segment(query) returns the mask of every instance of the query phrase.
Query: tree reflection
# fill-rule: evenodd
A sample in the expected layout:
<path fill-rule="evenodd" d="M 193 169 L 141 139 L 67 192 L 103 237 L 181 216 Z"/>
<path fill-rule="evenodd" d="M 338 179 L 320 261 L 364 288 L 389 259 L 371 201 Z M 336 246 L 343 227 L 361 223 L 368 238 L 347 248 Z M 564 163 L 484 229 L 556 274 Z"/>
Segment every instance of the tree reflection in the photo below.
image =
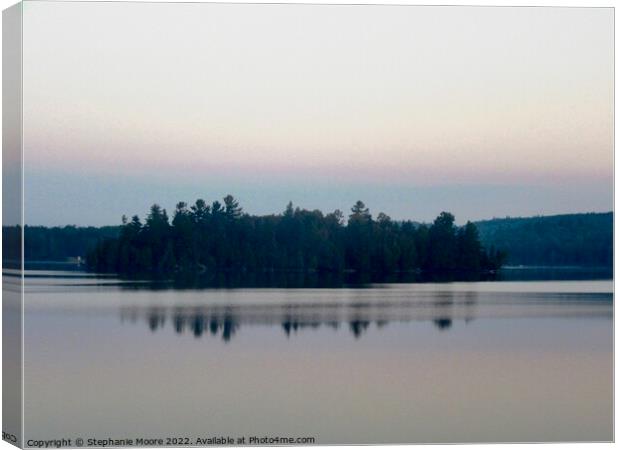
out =
<path fill-rule="evenodd" d="M 353 320 L 349 322 L 349 327 L 355 338 L 357 339 L 367 330 L 369 325 L 370 325 L 370 322 L 362 320 Z"/>
<path fill-rule="evenodd" d="M 434 320 L 434 323 L 437 328 L 441 330 L 445 330 L 451 327 L 452 325 L 452 319 L 443 317 L 442 318 L 438 318 Z"/>
<path fill-rule="evenodd" d="M 325 327 L 338 331 L 343 324 L 355 340 L 359 339 L 371 329 L 382 330 L 392 322 L 407 323 L 430 321 L 438 330 L 445 331 L 452 328 L 455 318 L 461 319 L 466 323 L 474 319 L 475 295 L 468 293 L 462 298 L 456 299 L 453 294 L 444 292 L 427 302 L 418 302 L 414 304 L 400 302 L 357 302 L 344 305 L 332 304 L 249 305 L 201 307 L 186 307 L 180 306 L 170 309 L 161 307 L 139 308 L 126 307 L 121 310 L 121 322 L 138 323 L 142 317 L 151 332 L 156 332 L 165 328 L 168 321 L 176 335 L 190 334 L 196 338 L 211 337 L 219 338 L 224 342 L 230 342 L 242 325 L 280 326 L 287 339 L 303 330 Z"/>

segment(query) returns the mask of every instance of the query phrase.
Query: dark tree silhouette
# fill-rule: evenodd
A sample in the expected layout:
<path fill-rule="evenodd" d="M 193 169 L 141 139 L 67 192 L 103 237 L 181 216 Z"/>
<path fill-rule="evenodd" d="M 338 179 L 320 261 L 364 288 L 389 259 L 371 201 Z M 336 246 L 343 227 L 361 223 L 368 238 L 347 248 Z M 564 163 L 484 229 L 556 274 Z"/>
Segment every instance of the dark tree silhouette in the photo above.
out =
<path fill-rule="evenodd" d="M 475 225 L 470 223 L 461 228 L 455 227 L 453 214 L 442 212 L 430 228 L 409 221 L 397 222 L 381 212 L 374 221 L 363 201 L 355 202 L 346 225 L 342 212 L 338 210 L 325 215 L 320 211 L 295 208 L 290 201 L 281 215 L 253 216 L 245 214 L 234 197 L 228 194 L 221 203 L 215 200 L 210 207 L 201 198 L 191 207 L 180 201 L 176 206 L 171 224 L 165 210 L 156 204 L 152 206 L 143 225 L 136 215 L 129 221 L 123 218 L 118 237 L 103 240 L 87 255 L 88 266 L 93 270 L 123 274 L 150 273 L 158 274 L 226 270 L 251 271 L 270 271 L 387 273 L 419 271 L 487 271 L 499 268 L 503 260 L 502 252 L 486 252 L 480 243 Z"/>
<path fill-rule="evenodd" d="M 571 214 L 522 218 L 506 218 L 483 221 L 476 224 L 481 238 L 489 249 L 493 247 L 507 252 L 507 263 L 518 265 L 559 266 L 604 267 L 613 268 L 613 225 L 614 219 L 613 212 L 603 213 Z"/>
<path fill-rule="evenodd" d="M 442 212 L 435 220 L 429 230 L 428 245 L 428 256 L 426 268 L 430 270 L 441 271 L 456 269 L 459 258 L 456 236 L 456 227 L 454 224 L 455 219 L 453 215 L 447 212 Z"/>
<path fill-rule="evenodd" d="M 474 224 L 480 236 L 481 249 L 480 270 L 495 266 L 507 255 L 506 263 L 517 265 L 600 267 L 613 268 L 613 212 L 521 218 L 507 218 L 478 222 Z M 90 227 L 66 226 L 60 227 L 24 226 L 23 255 L 26 262 L 64 261 L 92 254 L 97 247 L 107 247 L 106 251 L 98 251 L 99 256 L 110 261 L 98 260 L 98 265 L 120 273 L 150 271 L 151 257 L 145 257 L 147 244 L 140 219 L 136 216 L 130 218 L 125 217 L 119 226 Z M 258 217 L 241 214 L 235 221 L 243 243 L 239 257 L 245 258 L 244 266 L 257 273 L 271 267 L 287 268 L 291 265 L 283 260 L 287 252 L 293 253 L 292 244 L 285 239 L 297 239 L 299 231 L 292 228 L 303 212 L 290 204 L 282 214 Z M 229 229 L 230 221 L 219 221 L 206 200 L 199 199 L 186 212 L 187 206 L 181 208 L 178 222 L 176 208 L 172 218 L 173 239 L 176 270 L 184 270 L 188 273 L 197 273 L 222 265 L 221 261 L 214 259 L 216 240 L 221 238 L 217 227 Z M 408 221 L 394 221 L 380 213 L 372 225 L 371 261 L 375 270 L 390 271 L 396 264 L 397 271 L 422 268 L 429 272 L 429 226 Z M 350 230 L 343 212 L 336 210 L 320 218 L 320 230 L 314 242 L 318 242 L 316 271 L 329 270 L 340 273 L 352 268 L 346 265 L 344 255 Z M 457 266 L 475 268 L 476 248 L 473 227 L 458 227 L 456 243 L 460 257 Z M 21 229 L 16 226 L 3 226 L 3 257 L 7 266 L 19 267 L 21 255 Z M 191 220 L 191 234 L 187 232 L 186 213 Z M 272 264 L 272 258 L 279 258 L 279 264 Z M 285 216 L 289 222 L 284 227 Z"/>

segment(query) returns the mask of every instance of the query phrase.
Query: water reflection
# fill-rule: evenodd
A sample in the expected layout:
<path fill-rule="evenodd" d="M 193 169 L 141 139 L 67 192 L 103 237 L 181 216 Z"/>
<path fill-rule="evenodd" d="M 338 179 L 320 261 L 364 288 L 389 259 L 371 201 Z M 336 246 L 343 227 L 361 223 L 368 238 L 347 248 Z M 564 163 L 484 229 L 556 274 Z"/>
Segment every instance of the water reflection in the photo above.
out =
<path fill-rule="evenodd" d="M 447 329 L 451 327 L 452 325 L 452 319 L 443 317 L 444 318 L 439 318 L 434 320 L 435 325 L 441 330 Z"/>
<path fill-rule="evenodd" d="M 613 285 L 611 281 L 505 282 L 390 284 L 338 289 L 148 289 L 105 284 L 105 280 L 34 277 L 26 280 L 25 323 L 26 370 L 24 416 L 29 428 L 39 430 L 38 438 L 67 435 L 71 426 L 98 438 L 103 426 L 110 436 L 142 435 L 163 437 L 177 433 L 199 437 L 206 429 L 233 436 L 242 427 L 245 433 L 282 435 L 287 432 L 316 435 L 319 443 L 441 442 L 602 440 L 613 439 Z"/>
<path fill-rule="evenodd" d="M 478 317 L 555 317 L 611 317 L 612 295 L 607 293 L 591 293 L 586 296 L 570 293 L 533 293 L 458 291 L 412 292 L 395 290 L 396 294 L 390 297 L 389 290 L 365 290 L 335 291 L 332 297 L 326 295 L 325 291 L 297 291 L 291 294 L 285 290 L 265 291 L 236 291 L 230 295 L 238 300 L 231 303 L 227 303 L 226 291 L 207 293 L 207 297 L 188 295 L 195 303 L 170 305 L 163 303 L 157 306 L 138 303 L 120 306 L 120 319 L 122 323 L 144 323 L 152 333 L 170 328 L 178 335 L 190 334 L 197 338 L 206 337 L 217 337 L 228 343 L 243 326 L 263 326 L 279 328 L 288 339 L 303 331 L 323 328 L 337 330 L 346 329 L 356 340 L 372 329 L 380 330 L 391 323 L 426 322 L 432 324 L 439 332 L 449 331 L 457 321 L 468 324 Z M 286 301 L 290 294 L 296 298 L 296 302 Z"/>
<path fill-rule="evenodd" d="M 121 308 L 120 317 L 122 323 L 128 322 L 133 324 L 144 322 L 152 333 L 166 329 L 169 323 L 176 334 L 190 333 L 197 338 L 209 336 L 219 337 L 225 342 L 229 342 L 242 325 L 255 325 L 276 326 L 281 328 L 287 338 L 305 330 L 315 330 L 323 327 L 338 330 L 346 327 L 357 340 L 374 324 L 376 329 L 381 329 L 393 321 L 408 322 L 416 320 L 428 321 L 432 323 L 440 330 L 447 330 L 452 326 L 453 318 L 449 312 L 455 305 L 454 295 L 448 294 L 440 296 L 431 304 L 420 303 L 413 305 L 409 304 L 363 303 L 359 302 L 342 305 L 315 304 L 259 305 L 235 306 L 189 307 L 177 306 L 171 309 L 160 307 L 147 308 L 134 306 Z M 458 314 L 466 324 L 474 319 L 475 293 L 468 293 L 457 303 L 463 310 Z"/>

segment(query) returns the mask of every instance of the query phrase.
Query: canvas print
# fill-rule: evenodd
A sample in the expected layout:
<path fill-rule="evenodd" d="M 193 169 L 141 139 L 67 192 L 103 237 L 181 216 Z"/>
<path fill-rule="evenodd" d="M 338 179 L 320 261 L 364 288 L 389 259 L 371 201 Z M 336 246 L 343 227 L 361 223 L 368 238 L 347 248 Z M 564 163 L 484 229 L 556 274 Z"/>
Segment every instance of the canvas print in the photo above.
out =
<path fill-rule="evenodd" d="M 3 439 L 23 448 L 165 446 L 202 446 L 613 441 L 613 8 L 597 8 L 23 1 L 3 13 Z"/>

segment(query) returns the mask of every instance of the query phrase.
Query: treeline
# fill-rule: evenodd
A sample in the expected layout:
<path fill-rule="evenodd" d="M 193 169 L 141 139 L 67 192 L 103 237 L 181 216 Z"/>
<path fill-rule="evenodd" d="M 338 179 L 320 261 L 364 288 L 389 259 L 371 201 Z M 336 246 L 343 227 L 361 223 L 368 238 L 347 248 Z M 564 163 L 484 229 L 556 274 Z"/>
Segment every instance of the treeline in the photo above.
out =
<path fill-rule="evenodd" d="M 410 221 L 396 222 L 382 212 L 374 219 L 362 201 L 357 201 L 347 219 L 340 210 L 325 214 L 317 210 L 311 211 L 294 207 L 290 202 L 283 213 L 275 215 L 255 216 L 245 214 L 235 199 L 229 195 L 220 202 L 215 200 L 210 206 L 203 200 L 197 200 L 192 207 L 183 202 L 177 204 L 171 220 L 166 211 L 156 204 L 152 206 L 143 224 L 138 215 L 129 220 L 124 216 L 118 237 L 103 239 L 87 257 L 88 268 L 98 271 L 125 274 L 143 273 L 166 274 L 181 271 L 245 270 L 250 271 L 308 271 L 376 273 L 388 273 L 420 270 L 431 271 L 485 271 L 498 269 L 502 264 L 506 255 L 493 249 L 485 250 L 480 243 L 476 226 L 469 222 L 463 227 L 455 226 L 453 214 L 442 212 L 431 225 L 417 225 Z"/>
<path fill-rule="evenodd" d="M 488 220 L 475 223 L 480 235 L 480 241 L 485 248 L 493 247 L 505 251 L 507 255 L 506 264 L 514 265 L 555 266 L 613 267 L 613 212 L 520 218 L 509 218 Z M 80 256 L 85 259 L 87 254 L 93 251 L 101 241 L 117 239 L 123 226 L 91 227 L 66 226 L 62 227 L 25 226 L 24 254 L 26 261 L 61 261 Z M 3 259 L 6 267 L 18 262 L 21 256 L 21 230 L 17 227 L 3 227 Z M 411 222 L 408 228 L 417 228 L 419 224 Z M 404 223 L 395 223 L 402 227 Z"/>
<path fill-rule="evenodd" d="M 26 262 L 58 262 L 73 258 L 80 257 L 84 258 L 89 251 L 95 248 L 100 241 L 107 238 L 115 238 L 119 236 L 120 226 L 90 227 L 78 227 L 74 225 L 69 225 L 61 227 L 27 226 L 24 229 L 23 253 Z M 18 267 L 22 256 L 22 248 L 21 227 L 15 226 L 2 226 L 3 238 L 2 242 L 3 260 L 5 266 Z"/>
<path fill-rule="evenodd" d="M 516 265 L 607 267 L 613 267 L 613 213 L 600 213 L 572 214 L 523 218 L 513 218 L 495 219 L 476 223 L 483 243 L 506 251 L 508 256 L 505 264 Z"/>
<path fill-rule="evenodd" d="M 84 258 L 89 249 L 94 249 L 102 239 L 117 238 L 121 227 L 116 226 L 94 227 L 85 227 L 69 226 L 59 227 L 25 226 L 24 251 L 25 259 L 31 261 L 57 261 L 79 256 Z"/>

